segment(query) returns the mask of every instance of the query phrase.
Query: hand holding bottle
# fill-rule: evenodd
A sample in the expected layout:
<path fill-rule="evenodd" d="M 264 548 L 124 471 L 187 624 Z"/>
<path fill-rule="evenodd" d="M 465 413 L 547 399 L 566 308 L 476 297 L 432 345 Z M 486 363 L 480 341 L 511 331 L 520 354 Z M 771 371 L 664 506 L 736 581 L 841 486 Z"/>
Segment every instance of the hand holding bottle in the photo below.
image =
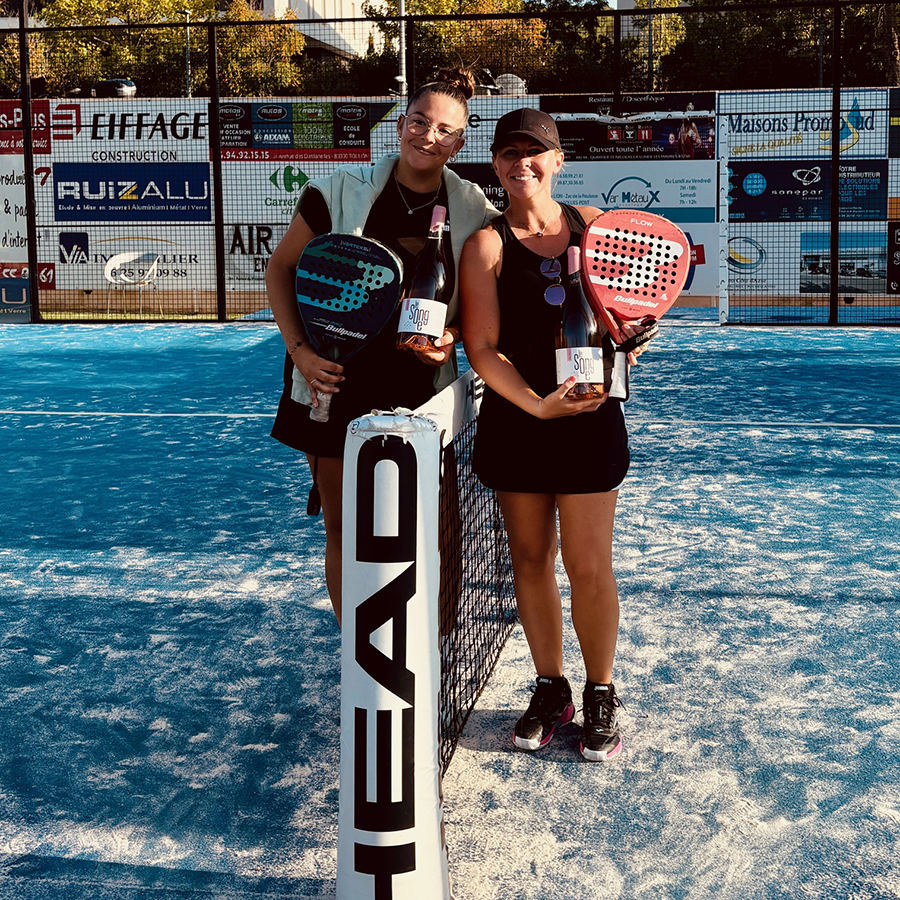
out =
<path fill-rule="evenodd" d="M 445 327 L 448 301 L 445 256 L 443 241 L 446 219 L 446 209 L 439 205 L 434 207 L 428 238 L 414 265 L 405 298 L 402 302 L 396 345 L 398 349 L 416 351 L 425 362 L 434 365 L 441 365 L 449 359 L 452 346 L 456 339 L 450 330 Z"/>
<path fill-rule="evenodd" d="M 607 394 L 601 394 L 587 399 L 573 398 L 569 393 L 576 383 L 575 376 L 571 376 L 562 383 L 555 391 L 543 398 L 539 398 L 537 409 L 533 414 L 542 419 L 549 419 L 581 414 L 582 413 L 595 411 L 607 400 Z"/>
<path fill-rule="evenodd" d="M 556 360 L 557 382 L 560 386 L 572 382 L 566 393 L 567 398 L 581 402 L 604 397 L 604 372 L 602 346 L 603 328 L 587 299 L 581 285 L 579 248 L 572 246 L 567 250 L 568 280 L 556 337 Z"/>

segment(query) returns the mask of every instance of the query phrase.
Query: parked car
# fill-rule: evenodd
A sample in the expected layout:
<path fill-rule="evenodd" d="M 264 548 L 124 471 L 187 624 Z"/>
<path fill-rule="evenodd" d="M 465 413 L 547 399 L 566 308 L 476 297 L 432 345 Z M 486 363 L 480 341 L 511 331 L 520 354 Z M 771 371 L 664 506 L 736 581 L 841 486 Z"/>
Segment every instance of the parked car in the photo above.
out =
<path fill-rule="evenodd" d="M 136 96 L 137 90 L 135 83 L 129 79 L 121 77 L 114 77 L 97 82 L 92 85 L 90 93 L 92 97 L 115 97 L 126 98 Z"/>

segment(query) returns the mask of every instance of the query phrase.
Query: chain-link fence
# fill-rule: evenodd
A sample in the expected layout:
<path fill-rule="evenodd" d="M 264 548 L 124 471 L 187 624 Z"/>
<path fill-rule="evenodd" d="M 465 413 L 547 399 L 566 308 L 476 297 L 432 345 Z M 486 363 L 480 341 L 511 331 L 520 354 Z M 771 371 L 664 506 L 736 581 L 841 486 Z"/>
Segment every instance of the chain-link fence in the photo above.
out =
<path fill-rule="evenodd" d="M 344 162 L 370 163 L 395 147 L 395 124 L 406 94 L 445 67 L 470 66 L 477 76 L 466 147 L 457 164 L 460 173 L 478 182 L 502 206 L 502 191 L 490 176 L 488 144 L 494 121 L 508 109 L 533 104 L 557 116 L 566 150 L 573 199 L 604 206 L 633 204 L 640 193 L 612 190 L 624 177 L 656 181 L 645 194 L 694 235 L 699 266 L 722 270 L 694 284 L 695 295 L 720 299 L 726 321 L 898 321 L 891 221 L 900 218 L 895 162 L 894 90 L 865 88 L 899 83 L 894 3 L 823 2 L 714 5 L 660 9 L 658 5 L 634 10 L 528 8 L 515 15 L 380 16 L 340 20 L 264 20 L 237 2 L 217 22 L 193 22 L 185 9 L 178 21 L 151 25 L 114 22 L 87 28 L 65 27 L 45 9 L 45 25 L 0 32 L 0 155 L 0 200 L 7 218 L 0 248 L 5 297 L 28 299 L 33 320 L 235 319 L 268 317 L 263 278 L 268 256 L 285 231 L 300 187 Z M 686 172 L 695 187 L 665 201 L 667 185 Z M 713 199 L 696 200 L 697 185 Z"/>

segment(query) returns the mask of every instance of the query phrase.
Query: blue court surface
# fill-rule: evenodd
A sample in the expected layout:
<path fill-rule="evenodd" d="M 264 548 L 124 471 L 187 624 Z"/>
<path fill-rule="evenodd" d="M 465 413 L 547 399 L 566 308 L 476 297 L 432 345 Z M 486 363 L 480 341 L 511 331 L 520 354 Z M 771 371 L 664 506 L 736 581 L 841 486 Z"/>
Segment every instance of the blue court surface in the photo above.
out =
<path fill-rule="evenodd" d="M 607 766 L 582 762 L 572 727 L 536 756 L 514 752 L 510 736 L 533 676 L 523 635 L 516 629 L 464 734 L 444 782 L 452 874 L 457 900 L 850 900 L 900 898 L 900 330 L 718 327 L 707 310 L 673 310 L 633 377 L 629 415 L 634 465 L 620 496 L 615 552 L 623 608 L 616 681 L 624 703 L 625 752 Z M 184 900 L 335 897 L 339 733 L 339 637 L 324 590 L 321 522 L 304 515 L 308 476 L 298 455 L 267 437 L 281 379 L 282 343 L 272 324 L 221 326 L 5 326 L 0 333 L 0 896 L 10 900 Z M 590 465 L 591 447 L 563 447 L 546 465 Z M 567 664 L 577 691 L 584 677 L 568 621 Z"/>

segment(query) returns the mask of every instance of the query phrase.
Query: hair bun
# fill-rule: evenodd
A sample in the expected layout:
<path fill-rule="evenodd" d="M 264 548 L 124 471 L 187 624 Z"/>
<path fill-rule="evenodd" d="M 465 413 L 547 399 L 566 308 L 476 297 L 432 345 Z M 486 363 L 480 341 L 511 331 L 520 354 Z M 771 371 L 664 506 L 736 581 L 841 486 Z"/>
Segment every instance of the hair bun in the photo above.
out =
<path fill-rule="evenodd" d="M 436 82 L 443 82 L 455 88 L 464 96 L 466 100 L 471 99 L 475 91 L 475 80 L 470 69 L 461 67 L 450 69 L 443 69 L 438 72 L 435 79 Z"/>

